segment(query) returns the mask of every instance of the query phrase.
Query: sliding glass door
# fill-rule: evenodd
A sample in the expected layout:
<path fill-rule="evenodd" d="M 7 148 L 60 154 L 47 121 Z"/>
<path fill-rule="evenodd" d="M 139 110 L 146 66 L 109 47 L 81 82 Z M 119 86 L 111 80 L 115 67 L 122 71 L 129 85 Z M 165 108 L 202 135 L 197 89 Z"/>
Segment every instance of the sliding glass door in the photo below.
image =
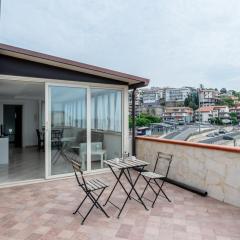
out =
<path fill-rule="evenodd" d="M 117 90 L 95 88 L 91 90 L 91 168 L 95 169 L 104 168 L 104 160 L 119 157 L 122 155 L 122 92 Z"/>
<path fill-rule="evenodd" d="M 48 158 L 50 159 L 49 165 L 49 175 L 54 175 L 70 173 L 73 171 L 71 164 L 62 157 L 61 150 L 67 148 L 79 155 L 79 161 L 81 161 L 81 165 L 83 170 L 87 170 L 87 147 L 86 149 L 87 141 L 87 109 L 86 105 L 87 99 L 87 89 L 79 87 L 53 86 L 49 86 L 49 116 L 49 127 L 48 132 L 49 154 Z"/>
<path fill-rule="evenodd" d="M 123 123 L 122 104 L 122 90 L 85 87 L 66 85 L 57 85 L 49 84 L 47 87 L 48 94 L 47 101 L 47 110 L 48 114 L 46 118 L 47 125 L 46 129 L 47 147 L 46 157 L 47 161 L 47 176 L 72 173 L 72 167 L 70 163 L 65 160 L 60 151 L 66 147 L 77 154 L 83 170 L 92 170 L 104 168 L 104 160 L 122 156 L 123 134 L 122 127 Z"/>

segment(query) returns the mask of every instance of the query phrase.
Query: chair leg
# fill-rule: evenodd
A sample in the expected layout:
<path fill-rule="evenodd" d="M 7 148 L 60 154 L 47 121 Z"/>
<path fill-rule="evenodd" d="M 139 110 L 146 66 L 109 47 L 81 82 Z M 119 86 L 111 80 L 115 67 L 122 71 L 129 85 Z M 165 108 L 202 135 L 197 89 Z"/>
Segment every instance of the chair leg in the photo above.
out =
<path fill-rule="evenodd" d="M 141 199 L 144 195 L 145 191 L 146 191 L 148 186 L 150 183 L 151 179 L 147 180 L 144 176 L 144 178 L 147 183 L 141 195 Z"/>
<path fill-rule="evenodd" d="M 165 193 L 162 188 L 164 181 L 161 185 L 161 187 L 157 182 L 155 178 L 154 180 L 155 184 L 157 185 L 159 189 L 157 193 L 155 193 L 156 195 L 154 200 L 152 204 L 152 208 L 153 208 L 158 197 L 160 193 L 161 192 L 162 192 L 166 199 L 170 202 L 171 202 L 171 201 Z"/>
<path fill-rule="evenodd" d="M 93 196 L 89 194 L 89 196 L 87 193 L 86 195 L 78 207 L 73 213 L 74 214 L 76 214 L 82 205 L 85 201 L 88 196 L 93 203 L 94 203 L 94 200 L 96 200 L 91 197 Z M 96 205 L 96 208 L 99 208 L 100 204 L 96 203 L 95 207 Z"/>
<path fill-rule="evenodd" d="M 97 204 L 100 197 L 105 189 L 105 187 L 100 193 L 96 199 L 95 199 L 91 193 L 89 192 L 88 191 L 87 195 L 92 201 L 94 198 L 94 201 L 91 207 L 83 219 L 81 223 L 83 226 L 83 224 L 88 216 L 92 210 L 95 205 L 96 207 L 96 202 Z M 105 212 L 103 208 L 100 208 L 104 214 L 108 217 L 109 217 L 106 212 Z M 91 195 L 91 197 L 88 196 Z"/>
<path fill-rule="evenodd" d="M 92 194 L 89 194 L 89 197 L 93 204 L 94 202 L 94 200 L 96 199 L 92 198 Z M 99 204 L 97 202 L 96 204 L 96 208 L 99 208 Z M 97 197 L 98 195 L 97 194 L 93 192 Z"/>
<path fill-rule="evenodd" d="M 85 197 L 78 207 L 73 213 L 74 214 L 76 214 L 84 202 L 88 196 L 86 195 Z"/>
<path fill-rule="evenodd" d="M 158 186 L 160 188 L 160 192 L 162 192 L 166 199 L 170 202 L 171 202 L 171 201 L 163 190 L 162 187 L 164 183 L 164 181 L 161 185 L 161 186 L 158 184 L 156 180 L 154 180 L 155 182 Z"/>
<path fill-rule="evenodd" d="M 38 151 L 42 150 L 41 149 L 41 142 L 38 141 Z"/>
<path fill-rule="evenodd" d="M 152 208 L 154 208 L 155 203 L 161 191 L 161 189 L 160 187 L 158 191 L 155 195 L 155 198 L 152 204 Z"/>
<path fill-rule="evenodd" d="M 109 218 L 109 216 L 103 208 L 98 202 L 98 200 L 104 191 L 106 189 L 104 188 L 99 195 L 99 198 L 98 196 L 97 201 L 92 195 L 93 199 L 95 199 L 96 202 L 95 202 L 97 206 L 95 207 L 99 208 L 100 208 L 100 209 L 105 215 L 105 216 Z"/>
<path fill-rule="evenodd" d="M 162 187 L 164 183 L 164 181 L 160 186 L 157 182 L 156 179 L 149 179 L 148 181 L 143 175 L 143 177 L 147 183 L 146 187 L 144 188 L 146 189 L 148 185 L 151 188 L 155 195 L 155 197 L 153 201 L 149 200 L 150 201 L 152 202 L 152 208 L 153 208 L 158 197 L 160 193 L 161 192 L 162 192 L 168 201 L 171 202 L 171 201 L 167 196 L 163 190 Z M 151 182 L 151 180 L 154 180 L 154 182 L 152 182 L 153 183 L 158 186 L 158 190 L 156 193 L 156 191 L 151 184 Z"/>

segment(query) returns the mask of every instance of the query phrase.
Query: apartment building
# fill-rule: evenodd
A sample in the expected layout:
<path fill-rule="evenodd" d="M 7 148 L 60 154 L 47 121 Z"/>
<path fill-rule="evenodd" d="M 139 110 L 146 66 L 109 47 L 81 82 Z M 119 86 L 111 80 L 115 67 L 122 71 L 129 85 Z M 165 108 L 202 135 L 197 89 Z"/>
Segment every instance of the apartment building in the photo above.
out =
<path fill-rule="evenodd" d="M 167 106 L 171 107 L 169 106 L 183 105 L 185 100 L 192 91 L 194 91 L 194 89 L 190 87 L 184 87 L 180 88 L 167 88 L 165 91 L 165 98 L 166 106 Z"/>
<path fill-rule="evenodd" d="M 163 100 L 165 96 L 165 89 L 163 88 L 153 87 L 149 89 L 146 89 L 142 90 L 142 98 L 143 104 L 144 106 L 148 106 L 159 105 L 161 100 Z"/>
<path fill-rule="evenodd" d="M 199 99 L 201 107 L 202 106 L 214 106 L 219 100 L 219 92 L 217 90 L 211 89 L 198 89 Z"/>
<path fill-rule="evenodd" d="M 188 123 L 192 121 L 193 119 L 193 109 L 188 107 L 166 107 L 164 112 L 163 113 L 163 119 L 167 121 L 172 121 L 177 122 Z"/>
<path fill-rule="evenodd" d="M 141 90 L 137 89 L 136 88 L 135 95 L 135 115 L 138 116 L 141 112 L 142 98 L 142 94 Z M 133 90 L 129 91 L 128 95 L 129 109 L 129 114 L 131 117 L 132 113 L 132 91 Z"/>
<path fill-rule="evenodd" d="M 201 122 L 210 122 L 208 121 L 212 118 L 220 118 L 223 122 L 224 123 L 230 123 L 230 116 L 229 107 L 227 106 L 203 106 L 196 110 L 196 112 L 195 116 L 196 120 L 200 121 Z"/>

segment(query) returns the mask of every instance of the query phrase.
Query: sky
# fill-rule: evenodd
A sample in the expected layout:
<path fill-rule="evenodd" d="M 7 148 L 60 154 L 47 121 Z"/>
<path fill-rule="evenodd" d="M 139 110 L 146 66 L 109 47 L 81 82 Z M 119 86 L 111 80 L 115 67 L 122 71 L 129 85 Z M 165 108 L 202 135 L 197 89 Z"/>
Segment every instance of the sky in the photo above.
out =
<path fill-rule="evenodd" d="M 173 87 L 189 86 L 198 87 L 201 83 L 206 87 L 231 89 L 240 90 L 240 0 L 159 0 L 155 1 L 143 0 L 37 0 L 2 0 L 0 24 L 0 42 L 11 45 L 62 57 L 123 72 L 149 78 L 152 86 L 164 87 L 168 86 Z"/>

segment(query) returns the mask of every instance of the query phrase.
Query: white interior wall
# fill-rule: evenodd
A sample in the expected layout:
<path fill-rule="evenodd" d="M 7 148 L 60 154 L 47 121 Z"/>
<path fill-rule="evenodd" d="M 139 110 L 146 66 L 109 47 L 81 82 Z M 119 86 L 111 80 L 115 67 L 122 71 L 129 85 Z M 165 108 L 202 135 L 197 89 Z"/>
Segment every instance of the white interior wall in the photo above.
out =
<path fill-rule="evenodd" d="M 13 100 L 3 99 L 5 100 L 0 100 L 0 124 L 3 124 L 3 105 L 5 104 L 22 105 L 23 107 L 23 117 L 22 121 L 23 123 L 22 127 L 23 147 L 37 145 L 37 140 L 36 129 L 39 128 L 39 101 L 37 100 Z"/>

